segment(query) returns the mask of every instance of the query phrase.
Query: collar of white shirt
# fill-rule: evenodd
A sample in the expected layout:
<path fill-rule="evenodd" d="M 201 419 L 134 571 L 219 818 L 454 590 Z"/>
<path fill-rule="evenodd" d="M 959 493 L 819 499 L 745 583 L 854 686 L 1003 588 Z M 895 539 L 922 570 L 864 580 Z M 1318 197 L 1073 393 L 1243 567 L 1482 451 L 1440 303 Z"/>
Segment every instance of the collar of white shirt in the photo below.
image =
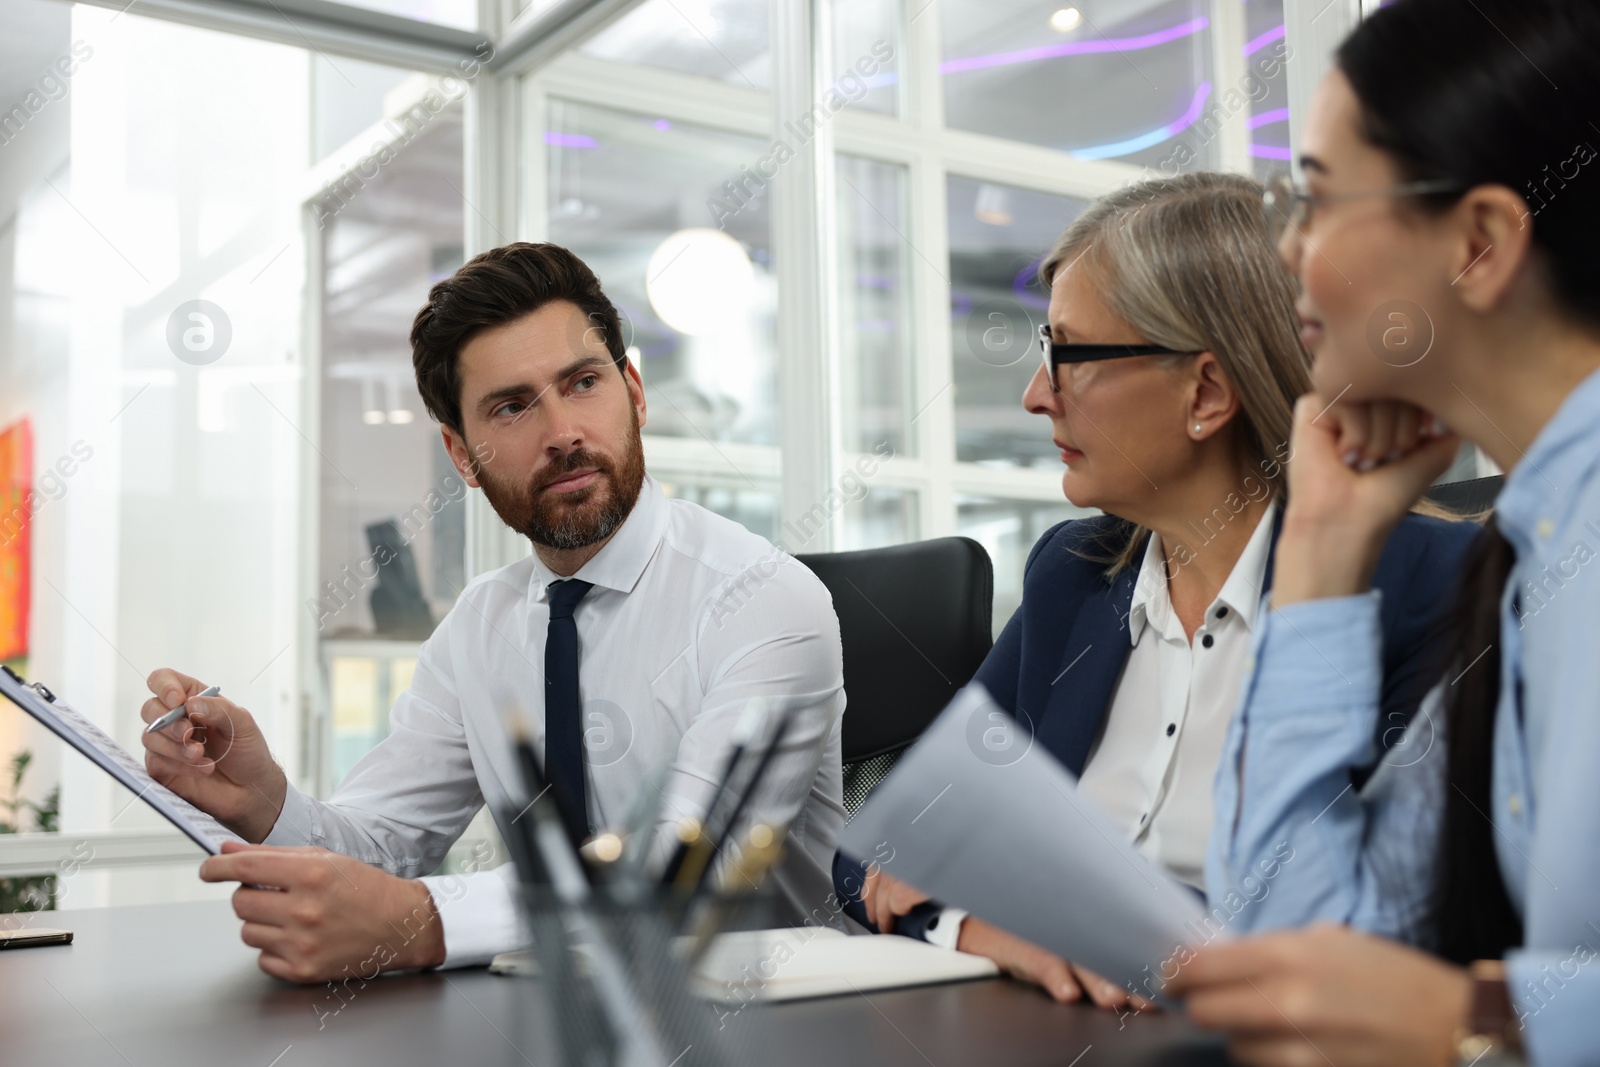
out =
<path fill-rule="evenodd" d="M 1264 593 L 1263 588 L 1277 506 L 1276 502 L 1271 502 L 1263 512 L 1256 528 L 1208 612 L 1219 605 L 1225 605 L 1237 615 L 1248 631 L 1252 632 Z M 1151 532 L 1135 586 L 1129 617 L 1130 645 L 1137 645 L 1148 623 L 1163 635 L 1175 623 L 1166 576 L 1165 560 L 1159 535 Z"/>
<path fill-rule="evenodd" d="M 533 576 L 538 585 L 531 593 L 534 601 L 546 601 L 548 586 L 567 577 L 579 579 L 600 587 L 627 594 L 633 590 L 662 541 L 668 514 L 664 495 L 656 481 L 647 474 L 635 506 L 608 542 L 573 575 L 564 576 L 554 573 L 535 552 L 533 560 Z"/>

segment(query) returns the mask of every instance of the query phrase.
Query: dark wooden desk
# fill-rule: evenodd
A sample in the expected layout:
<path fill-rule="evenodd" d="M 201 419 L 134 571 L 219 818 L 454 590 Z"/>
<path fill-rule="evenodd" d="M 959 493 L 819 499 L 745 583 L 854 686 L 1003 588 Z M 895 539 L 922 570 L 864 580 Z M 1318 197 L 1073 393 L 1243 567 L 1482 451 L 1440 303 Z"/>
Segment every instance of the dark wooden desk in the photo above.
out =
<path fill-rule="evenodd" d="M 0 1063 L 7 1067 L 301 1067 L 309 1065 L 555 1065 L 530 1035 L 540 1013 L 528 983 L 475 970 L 424 973 L 374 980 L 344 1003 L 325 987 L 293 987 L 259 972 L 253 951 L 238 941 L 238 923 L 226 903 L 81 910 L 26 916 L 28 925 L 69 927 L 77 933 L 74 945 L 0 951 Z M 760 1026 L 761 1066 L 875 1064 L 917 1067 L 1044 1065 L 1087 1067 L 1103 1064 L 1223 1067 L 1227 1062 L 1218 1045 L 1174 1016 L 1131 1017 L 1121 1026 L 1115 1016 L 1084 1007 L 1055 1005 L 1040 993 L 1008 980 L 988 981 L 840 997 L 745 1010 L 726 1024 Z"/>

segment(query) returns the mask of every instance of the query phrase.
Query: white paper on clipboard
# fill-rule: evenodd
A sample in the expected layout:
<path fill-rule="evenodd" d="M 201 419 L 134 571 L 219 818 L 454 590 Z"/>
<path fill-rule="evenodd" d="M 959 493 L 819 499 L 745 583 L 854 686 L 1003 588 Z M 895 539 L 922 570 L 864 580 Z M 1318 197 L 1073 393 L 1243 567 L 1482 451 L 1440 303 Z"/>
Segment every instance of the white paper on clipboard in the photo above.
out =
<path fill-rule="evenodd" d="M 974 683 L 962 690 L 871 795 L 842 833 L 839 847 L 853 856 L 874 857 L 886 871 L 947 904 L 964 909 L 1154 1000 L 1189 947 L 1204 943 L 1208 914 L 1197 896 L 1136 850 L 1078 788 L 1074 777 Z"/>
<path fill-rule="evenodd" d="M 211 817 L 154 780 L 141 763 L 89 720 L 58 697 L 53 702 L 45 700 L 35 688 L 23 682 L 9 668 L 0 672 L 0 692 L 131 791 L 209 853 L 219 855 L 223 841 L 244 841 Z"/>

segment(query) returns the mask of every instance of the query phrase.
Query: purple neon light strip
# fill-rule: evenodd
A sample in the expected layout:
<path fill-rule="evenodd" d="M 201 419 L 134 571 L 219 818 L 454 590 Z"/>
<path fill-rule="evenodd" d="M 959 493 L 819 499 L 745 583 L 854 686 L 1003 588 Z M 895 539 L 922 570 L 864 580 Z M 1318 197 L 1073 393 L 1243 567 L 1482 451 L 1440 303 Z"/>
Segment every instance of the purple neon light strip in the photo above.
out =
<path fill-rule="evenodd" d="M 597 142 L 589 136 L 578 134 L 571 134 L 554 131 L 546 131 L 544 135 L 544 142 L 548 145 L 572 148 L 597 148 Z"/>
<path fill-rule="evenodd" d="M 1135 37 L 1089 41 L 1067 42 L 1010 52 L 945 61 L 939 66 L 940 73 L 946 75 L 974 70 L 1074 55 L 1138 50 L 1154 47 L 1198 33 L 1210 24 L 1206 17 L 1199 17 L 1188 22 L 1166 29 Z"/>
<path fill-rule="evenodd" d="M 1249 155 L 1259 158 L 1288 161 L 1292 158 L 1292 152 L 1290 148 L 1283 146 L 1263 145 L 1251 143 L 1249 147 Z"/>
<path fill-rule="evenodd" d="M 1175 121 L 1139 136 L 1118 142 L 1069 150 L 1076 158 L 1090 160 L 1108 158 L 1130 154 L 1166 141 L 1192 126 L 1198 119 L 1211 90 L 1211 82 L 1201 81 L 1187 110 Z"/>
<path fill-rule="evenodd" d="M 1243 50 L 1244 56 L 1248 57 L 1274 41 L 1285 37 L 1286 25 L 1281 24 L 1246 43 Z"/>
<path fill-rule="evenodd" d="M 1251 116 L 1247 124 L 1248 128 L 1253 130 L 1272 123 L 1289 121 L 1289 112 L 1287 108 L 1280 108 L 1267 111 Z"/>

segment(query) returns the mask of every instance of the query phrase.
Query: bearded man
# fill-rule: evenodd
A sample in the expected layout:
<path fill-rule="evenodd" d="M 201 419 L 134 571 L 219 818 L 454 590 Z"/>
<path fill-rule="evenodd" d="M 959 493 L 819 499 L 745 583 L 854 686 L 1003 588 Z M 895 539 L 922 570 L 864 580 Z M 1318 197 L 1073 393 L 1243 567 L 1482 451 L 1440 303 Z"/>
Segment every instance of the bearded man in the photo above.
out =
<path fill-rule="evenodd" d="M 242 882 L 232 901 L 262 970 L 286 980 L 313 982 L 389 969 L 480 964 L 523 943 L 511 865 L 464 875 L 428 876 L 485 802 L 508 837 L 529 805 L 507 729 L 508 716 L 527 722 L 558 809 L 575 841 L 623 821 L 643 790 L 661 791 L 654 854 L 669 852 L 679 819 L 703 815 L 729 756 L 735 726 L 752 705 L 791 725 L 732 838 L 757 822 L 788 829 L 777 879 L 796 919 L 837 921 L 829 871 L 843 822 L 840 725 L 844 702 L 839 627 L 826 589 L 806 568 L 732 521 L 667 495 L 646 472 L 640 431 L 647 417 L 642 379 L 626 356 L 617 312 L 592 271 L 566 248 L 520 242 L 484 253 L 433 288 L 410 333 L 418 388 L 461 475 L 484 493 L 503 523 L 533 542 L 533 556 L 475 579 L 421 650 L 412 684 L 392 706 L 389 735 L 356 765 L 327 802 L 309 797 L 289 784 L 248 711 L 221 696 L 200 696 L 205 682 L 165 668 L 150 675 L 146 723 L 187 701 L 186 718 L 145 739 L 148 771 L 254 845 L 231 844 L 200 867 L 203 880 Z"/>

